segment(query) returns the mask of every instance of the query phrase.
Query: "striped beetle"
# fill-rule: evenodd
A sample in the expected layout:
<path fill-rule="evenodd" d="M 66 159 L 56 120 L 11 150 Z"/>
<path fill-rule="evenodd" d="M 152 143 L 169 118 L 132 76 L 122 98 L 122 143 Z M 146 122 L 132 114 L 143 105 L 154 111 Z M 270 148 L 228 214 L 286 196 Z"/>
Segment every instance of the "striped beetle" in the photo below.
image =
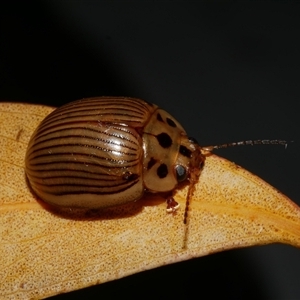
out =
<path fill-rule="evenodd" d="M 26 155 L 26 173 L 33 191 L 44 201 L 52 205 L 62 207 L 74 207 L 95 209 L 118 205 L 140 199 L 145 192 L 158 193 L 167 193 L 167 211 L 171 212 L 176 210 L 179 205 L 172 197 L 172 193 L 180 183 L 188 183 L 189 187 L 186 203 L 184 223 L 187 219 L 188 206 L 205 160 L 205 155 L 215 149 L 231 146 L 261 144 L 282 144 L 286 145 L 286 141 L 276 140 L 266 140 L 246 141 L 207 147 L 200 147 L 194 138 L 189 138 L 181 125 L 169 113 L 153 104 L 138 99 L 122 97 L 94 97 L 75 101 L 58 108 L 46 117 L 37 128 L 30 140 Z"/>
<path fill-rule="evenodd" d="M 188 137 L 184 129 L 170 114 L 154 105 L 138 99 L 121 97 L 97 97 L 75 101 L 58 108 L 46 117 L 37 128 L 30 140 L 26 155 L 26 173 L 33 191 L 44 201 L 55 206 L 90 208 L 94 209 L 122 204 L 128 202 L 137 200 L 142 197 L 145 191 L 153 193 L 162 192 L 167 192 L 167 211 L 177 210 L 178 204 L 172 197 L 172 192 L 180 183 L 189 181 L 190 185 L 189 198 L 192 194 L 194 184 L 198 181 L 202 165 L 205 159 L 197 142 L 193 139 Z"/>

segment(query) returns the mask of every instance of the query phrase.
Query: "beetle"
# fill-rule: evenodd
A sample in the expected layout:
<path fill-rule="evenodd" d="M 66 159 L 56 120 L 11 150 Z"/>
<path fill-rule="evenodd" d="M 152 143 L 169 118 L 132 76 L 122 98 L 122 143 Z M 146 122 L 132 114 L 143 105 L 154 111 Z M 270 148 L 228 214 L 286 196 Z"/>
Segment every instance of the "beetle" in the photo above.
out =
<path fill-rule="evenodd" d="M 124 97 L 95 97 L 75 101 L 67 104 L 50 113 L 41 123 L 32 135 L 26 152 L 25 167 L 29 182 L 34 192 L 44 201 L 52 205 L 62 207 L 74 207 L 95 209 L 118 205 L 140 199 L 145 192 L 158 193 L 170 193 L 167 197 L 167 211 L 177 210 L 178 204 L 172 197 L 172 192 L 180 183 L 189 182 L 191 191 L 198 180 L 205 158 L 198 143 L 193 139 L 188 137 L 181 124 L 167 112 L 155 105 L 142 100 Z"/>
<path fill-rule="evenodd" d="M 196 140 L 189 137 L 178 121 L 167 112 L 154 104 L 139 99 L 124 97 L 93 97 L 79 100 L 66 104 L 50 113 L 41 123 L 32 135 L 26 152 L 25 169 L 30 185 L 37 196 L 49 204 L 60 207 L 96 209 L 119 205 L 140 199 L 145 192 L 156 193 L 167 193 L 167 211 L 172 212 L 176 210 L 179 205 L 173 198 L 172 193 L 180 184 L 189 184 L 186 205 L 184 223 L 186 223 L 188 205 L 201 172 L 207 153 L 215 149 L 231 146 L 252 144 L 277 143 L 285 144 L 285 141 L 272 140 L 260 141 L 249 141 L 206 147 L 200 147 Z"/>

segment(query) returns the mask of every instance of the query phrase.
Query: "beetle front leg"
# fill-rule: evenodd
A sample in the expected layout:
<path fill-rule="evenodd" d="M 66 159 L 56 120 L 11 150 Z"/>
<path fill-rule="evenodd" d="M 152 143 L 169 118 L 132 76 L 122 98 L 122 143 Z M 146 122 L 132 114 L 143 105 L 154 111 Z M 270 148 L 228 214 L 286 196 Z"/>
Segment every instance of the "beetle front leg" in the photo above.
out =
<path fill-rule="evenodd" d="M 169 196 L 166 200 L 167 205 L 167 209 L 166 209 L 168 213 L 173 213 L 179 208 L 180 204 L 176 201 L 175 200 L 173 197 L 174 196 Z"/>

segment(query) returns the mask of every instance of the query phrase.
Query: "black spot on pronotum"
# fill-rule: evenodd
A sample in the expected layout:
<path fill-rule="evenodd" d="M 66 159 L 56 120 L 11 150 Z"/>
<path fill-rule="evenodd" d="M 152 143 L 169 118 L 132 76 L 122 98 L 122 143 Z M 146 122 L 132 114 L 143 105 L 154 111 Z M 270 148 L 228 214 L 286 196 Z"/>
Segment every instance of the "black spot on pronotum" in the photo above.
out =
<path fill-rule="evenodd" d="M 156 137 L 161 147 L 165 148 L 169 148 L 172 144 L 172 140 L 170 136 L 166 133 L 162 133 L 156 136 Z"/>
<path fill-rule="evenodd" d="M 158 167 L 157 172 L 157 174 L 159 178 L 165 178 L 168 174 L 168 169 L 166 164 L 162 164 Z"/>
<path fill-rule="evenodd" d="M 184 146 L 181 145 L 179 149 L 179 152 L 184 156 L 190 158 L 191 156 L 191 151 Z"/>
<path fill-rule="evenodd" d="M 168 118 L 166 118 L 166 120 L 169 126 L 170 125 L 172 127 L 177 127 L 175 123 L 172 119 Z"/>
<path fill-rule="evenodd" d="M 163 122 L 163 120 L 160 114 L 158 112 L 157 116 L 157 120 L 161 122 Z"/>
<path fill-rule="evenodd" d="M 152 157 L 151 158 L 148 163 L 147 166 L 147 170 L 150 170 L 156 162 L 157 160 Z"/>

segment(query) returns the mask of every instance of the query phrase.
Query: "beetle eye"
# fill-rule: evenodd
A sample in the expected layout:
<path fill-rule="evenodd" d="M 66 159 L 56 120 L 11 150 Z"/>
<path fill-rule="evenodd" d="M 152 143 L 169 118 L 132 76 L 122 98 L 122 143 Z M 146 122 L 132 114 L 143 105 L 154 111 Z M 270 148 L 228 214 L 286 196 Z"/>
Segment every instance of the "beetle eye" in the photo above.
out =
<path fill-rule="evenodd" d="M 175 167 L 176 171 L 177 181 L 180 182 L 181 182 L 187 179 L 187 171 L 182 165 L 178 165 Z"/>

